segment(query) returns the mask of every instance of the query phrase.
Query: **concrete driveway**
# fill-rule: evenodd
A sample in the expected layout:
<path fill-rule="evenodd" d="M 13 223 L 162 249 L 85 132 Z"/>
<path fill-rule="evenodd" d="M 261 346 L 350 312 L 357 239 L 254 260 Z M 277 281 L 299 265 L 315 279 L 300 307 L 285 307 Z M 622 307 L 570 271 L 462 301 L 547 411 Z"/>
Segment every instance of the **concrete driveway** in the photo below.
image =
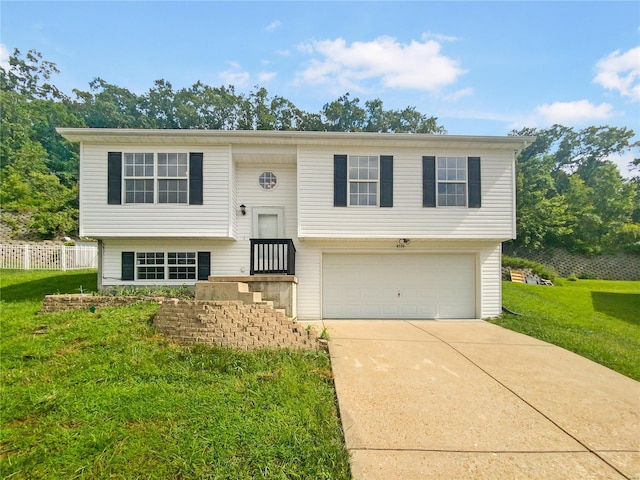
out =
<path fill-rule="evenodd" d="M 342 421 L 355 479 L 640 479 L 640 383 L 560 348 L 482 321 L 435 321 L 334 320 L 323 322 L 330 336 L 329 346 Z"/>

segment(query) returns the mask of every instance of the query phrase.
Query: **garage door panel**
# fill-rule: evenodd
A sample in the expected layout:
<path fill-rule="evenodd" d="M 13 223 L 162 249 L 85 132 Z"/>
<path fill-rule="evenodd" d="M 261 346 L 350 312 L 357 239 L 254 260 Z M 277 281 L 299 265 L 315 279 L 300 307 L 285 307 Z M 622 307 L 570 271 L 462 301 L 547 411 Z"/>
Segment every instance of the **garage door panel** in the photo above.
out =
<path fill-rule="evenodd" d="M 323 259 L 323 317 L 328 318 L 475 318 L 475 264 L 473 255 L 417 255 L 411 254 L 373 255 L 324 254 Z"/>

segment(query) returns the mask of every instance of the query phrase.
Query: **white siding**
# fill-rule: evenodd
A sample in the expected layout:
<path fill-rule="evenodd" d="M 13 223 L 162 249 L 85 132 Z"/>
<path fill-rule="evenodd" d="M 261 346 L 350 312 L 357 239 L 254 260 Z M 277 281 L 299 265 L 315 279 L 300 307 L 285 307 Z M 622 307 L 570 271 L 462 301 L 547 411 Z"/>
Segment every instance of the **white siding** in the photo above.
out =
<path fill-rule="evenodd" d="M 178 147 L 154 146 L 89 145 L 83 143 L 80 170 L 80 235 L 94 238 L 133 237 L 207 237 L 229 238 L 232 220 L 230 216 L 231 183 L 231 153 L 230 146 L 182 146 Z M 127 152 L 204 152 L 203 173 L 204 178 L 203 205 L 133 204 L 107 205 L 107 156 L 109 151 Z"/>
<path fill-rule="evenodd" d="M 485 318 L 494 317 L 500 315 L 502 310 L 502 294 L 501 251 L 501 243 L 492 247 L 485 248 L 480 251 L 479 257 L 482 273 L 482 293 L 481 318 Z"/>
<path fill-rule="evenodd" d="M 342 148 L 320 148 L 300 147 L 298 156 L 299 214 L 299 236 L 305 238 L 393 238 L 450 239 L 509 239 L 514 236 L 513 225 L 514 208 L 513 199 L 513 173 L 514 165 L 513 152 L 508 150 L 470 150 L 466 149 L 432 150 L 401 148 L 386 149 Z M 394 201 L 392 208 L 368 207 L 333 207 L 333 154 L 364 155 L 394 155 Z M 423 155 L 448 156 L 481 156 L 482 196 L 482 207 L 478 209 L 458 207 L 422 208 L 422 159 Z"/>
<path fill-rule="evenodd" d="M 121 282 L 121 251 L 152 252 L 168 252 L 211 251 L 211 275 L 248 275 L 249 253 L 249 241 L 244 239 L 244 233 L 250 233 L 250 220 L 245 223 L 240 220 L 239 231 L 240 241 L 174 239 L 169 242 L 163 239 L 109 239 L 104 241 L 103 269 L 102 285 L 107 286 L 129 284 L 133 282 Z M 339 242 L 304 242 L 294 238 L 297 247 L 296 268 L 296 276 L 299 280 L 298 289 L 298 317 L 302 320 L 322 319 L 322 253 L 348 253 L 398 254 L 395 242 L 363 242 L 359 241 Z M 500 244 L 491 243 L 461 242 L 450 243 L 436 242 L 413 242 L 401 253 L 420 254 L 475 254 L 479 266 L 476 270 L 476 310 L 482 318 L 497 316 L 501 310 L 500 256 Z M 191 285 L 195 281 L 163 281 L 162 284 Z M 137 281 L 136 285 L 152 285 L 160 282 L 149 281 L 143 282 Z"/>

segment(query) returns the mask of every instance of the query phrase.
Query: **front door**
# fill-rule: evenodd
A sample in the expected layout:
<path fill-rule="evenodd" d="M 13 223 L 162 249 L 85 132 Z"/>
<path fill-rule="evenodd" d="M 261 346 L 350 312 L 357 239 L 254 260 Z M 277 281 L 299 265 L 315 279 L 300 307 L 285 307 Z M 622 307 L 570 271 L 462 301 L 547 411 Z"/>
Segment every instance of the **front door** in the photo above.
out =
<path fill-rule="evenodd" d="M 284 238 L 284 207 L 253 207 L 253 238 L 264 239 L 269 239 Z"/>
<path fill-rule="evenodd" d="M 264 240 L 266 239 L 271 240 L 284 238 L 284 207 L 254 207 L 252 214 L 253 225 L 252 230 L 253 238 Z M 283 269 L 286 258 L 283 245 L 272 242 L 258 243 L 254 246 L 253 259 L 253 271 L 270 272 Z"/>

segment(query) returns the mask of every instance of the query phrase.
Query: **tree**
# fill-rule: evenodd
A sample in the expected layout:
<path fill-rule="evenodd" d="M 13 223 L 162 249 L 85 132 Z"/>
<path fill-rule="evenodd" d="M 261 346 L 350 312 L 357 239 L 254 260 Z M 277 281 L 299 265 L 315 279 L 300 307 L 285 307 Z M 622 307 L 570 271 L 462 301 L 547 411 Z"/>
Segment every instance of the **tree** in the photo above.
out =
<path fill-rule="evenodd" d="M 52 74 L 58 72 L 54 64 L 44 61 L 38 52 L 29 51 L 24 59 L 17 48 L 9 60 L 9 70 L 0 67 L 0 124 L 2 139 L 0 151 L 0 175 L 2 182 L 1 201 L 5 212 L 22 212 L 31 213 L 31 229 L 44 237 L 72 233 L 77 230 L 77 146 L 69 145 L 54 129 L 61 122 L 75 127 L 83 124 L 71 113 L 69 99 L 49 82 Z"/>
<path fill-rule="evenodd" d="M 536 135 L 536 140 L 522 152 L 517 159 L 518 201 L 517 217 L 518 237 L 516 244 L 537 247 L 548 245 L 561 245 L 577 251 L 592 253 L 601 251 L 634 248 L 640 238 L 640 226 L 634 220 L 634 211 L 637 207 L 637 189 L 633 183 L 622 178 L 616 165 L 608 159 L 611 155 L 619 154 L 638 145 L 629 143 L 635 132 L 625 128 L 609 127 L 589 127 L 577 132 L 567 127 L 556 125 L 544 130 L 526 129 L 512 132 L 512 135 Z"/>

